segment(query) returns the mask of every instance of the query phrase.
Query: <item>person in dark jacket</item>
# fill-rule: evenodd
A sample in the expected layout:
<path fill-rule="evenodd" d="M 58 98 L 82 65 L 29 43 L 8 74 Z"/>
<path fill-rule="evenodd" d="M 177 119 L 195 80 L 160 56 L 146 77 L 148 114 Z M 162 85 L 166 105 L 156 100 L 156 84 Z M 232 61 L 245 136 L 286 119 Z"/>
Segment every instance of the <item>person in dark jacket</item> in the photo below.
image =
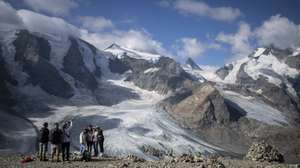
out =
<path fill-rule="evenodd" d="M 52 155 L 52 161 L 54 161 L 54 157 L 56 156 L 57 157 L 56 160 L 57 162 L 61 161 L 59 159 L 61 148 L 62 143 L 63 139 L 63 132 L 60 128 L 59 130 L 59 124 L 57 123 L 55 123 L 55 127 L 51 132 L 51 142 L 52 152 L 51 157 Z"/>
<path fill-rule="evenodd" d="M 100 155 L 102 158 L 104 151 L 104 139 L 103 130 L 99 127 L 97 128 L 98 134 L 98 136 L 97 137 L 100 149 Z"/>
<path fill-rule="evenodd" d="M 100 127 L 96 127 L 93 134 L 93 142 L 94 152 L 94 156 L 97 157 L 97 156 L 103 156 L 104 148 L 103 149 L 104 138 L 103 131 Z M 100 148 L 100 155 L 99 154 L 99 152 L 98 148 Z"/>
<path fill-rule="evenodd" d="M 44 126 L 40 129 L 39 146 L 39 157 L 40 161 L 47 161 L 46 155 L 48 147 L 49 138 L 49 134 L 48 123 L 46 122 L 42 125 Z"/>
<path fill-rule="evenodd" d="M 92 153 L 93 141 L 92 142 L 93 132 L 93 127 L 94 126 L 90 125 L 88 127 L 87 137 L 86 135 L 87 149 L 87 151 L 90 153 Z"/>
<path fill-rule="evenodd" d="M 63 136 L 62 151 L 62 156 L 64 162 L 66 160 L 69 161 L 70 149 L 70 131 L 72 127 L 72 123 L 73 122 L 69 121 L 65 123 L 63 127 Z"/>

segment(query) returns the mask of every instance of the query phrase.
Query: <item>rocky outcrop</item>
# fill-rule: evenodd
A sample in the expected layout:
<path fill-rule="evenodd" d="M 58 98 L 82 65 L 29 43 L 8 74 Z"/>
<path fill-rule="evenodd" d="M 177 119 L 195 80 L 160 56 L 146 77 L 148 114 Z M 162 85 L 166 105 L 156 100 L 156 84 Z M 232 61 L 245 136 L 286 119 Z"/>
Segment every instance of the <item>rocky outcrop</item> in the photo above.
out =
<path fill-rule="evenodd" d="M 73 96 L 73 90 L 69 84 L 61 77 L 58 70 L 49 62 L 51 48 L 48 41 L 40 37 L 35 36 L 24 30 L 25 31 L 20 31 L 17 35 L 17 39 L 12 43 L 15 47 L 16 51 L 15 56 L 15 60 L 23 66 L 23 70 L 29 75 L 28 81 L 34 85 L 38 85 L 44 90 L 50 94 L 60 97 L 69 98 Z"/>
<path fill-rule="evenodd" d="M 275 107 L 281 111 L 283 111 L 286 115 L 291 117 L 294 120 L 298 120 L 299 116 L 300 117 L 298 113 L 300 105 L 299 102 L 297 102 L 295 98 L 291 96 L 288 92 L 287 87 L 283 82 L 281 87 L 280 87 L 272 83 L 270 83 L 266 77 L 262 76 L 255 80 L 250 77 L 245 71 L 244 68 L 247 64 L 245 63 L 243 64 L 242 64 L 237 74 L 237 82 L 235 82 L 243 88 L 247 88 L 247 90 L 252 90 L 256 91 L 258 90 L 260 91 L 257 96 L 261 97 L 267 103 L 272 104 L 273 107 Z M 294 81 L 296 85 L 296 83 L 298 82 Z"/>
<path fill-rule="evenodd" d="M 18 82 L 14 80 L 6 68 L 6 65 L 4 60 L 2 56 L 2 48 L 0 44 L 0 106 L 4 105 L 6 106 L 8 105 L 12 105 L 14 102 L 11 94 L 7 86 L 7 82 L 8 82 L 13 85 L 16 85 L 17 83 Z"/>
<path fill-rule="evenodd" d="M 254 161 L 258 161 L 265 162 L 263 161 L 272 162 L 277 162 L 281 163 L 284 162 L 284 158 L 282 154 L 276 149 L 272 146 L 264 142 L 260 142 L 262 143 L 256 143 L 252 144 L 246 156 L 246 160 L 247 159 Z"/>
<path fill-rule="evenodd" d="M 189 57 L 186 61 L 185 64 L 194 70 L 202 70 L 194 61 L 193 59 Z"/>
<path fill-rule="evenodd" d="M 126 80 L 131 81 L 141 88 L 148 90 L 154 90 L 159 92 L 163 94 L 167 94 L 168 92 L 172 92 L 180 88 L 186 87 L 186 85 L 190 85 L 195 80 L 192 76 L 185 72 L 179 64 L 172 59 L 167 57 L 160 57 L 157 62 L 153 62 L 142 59 L 138 59 L 130 57 L 125 55 L 120 59 L 117 58 L 109 60 L 109 67 L 112 72 L 122 74 L 127 71 L 131 69 L 131 72 Z"/>
<path fill-rule="evenodd" d="M 291 67 L 292 68 L 296 68 L 294 69 L 300 70 L 300 53 L 299 55 L 287 57 L 287 58 L 285 62 L 285 63 Z"/>
<path fill-rule="evenodd" d="M 66 56 L 64 58 L 63 67 L 64 65 L 63 71 L 67 73 L 73 77 L 76 80 L 84 84 L 85 87 L 93 91 L 96 89 L 98 84 L 97 81 L 93 75 L 93 73 L 89 71 L 87 67 L 85 66 L 83 61 L 83 57 L 79 49 L 79 46 L 77 41 L 75 40 L 77 39 L 70 38 L 71 44 Z"/>
<path fill-rule="evenodd" d="M 199 85 L 195 86 L 190 90 L 186 90 L 176 93 L 172 96 L 166 99 L 162 105 L 167 112 L 180 123 L 184 126 L 190 128 L 198 129 L 199 128 L 206 128 L 213 127 L 217 125 L 223 125 L 229 122 L 230 118 L 230 114 L 224 102 L 223 97 L 219 93 L 217 89 L 208 83 L 206 83 Z"/>
<path fill-rule="evenodd" d="M 216 72 L 216 73 L 221 79 L 225 79 L 225 78 L 233 68 L 233 66 L 234 65 L 230 64 L 228 65 L 227 65 L 218 69 Z"/>

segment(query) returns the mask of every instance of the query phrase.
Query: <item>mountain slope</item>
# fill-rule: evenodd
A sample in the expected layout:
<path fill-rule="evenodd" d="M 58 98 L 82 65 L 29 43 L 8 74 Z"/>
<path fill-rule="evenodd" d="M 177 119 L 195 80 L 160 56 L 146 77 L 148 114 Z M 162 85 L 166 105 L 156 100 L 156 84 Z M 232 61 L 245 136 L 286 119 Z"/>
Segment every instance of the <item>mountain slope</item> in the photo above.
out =
<path fill-rule="evenodd" d="M 163 111 L 158 111 L 156 104 L 168 94 L 189 86 L 194 82 L 193 78 L 182 69 L 180 65 L 170 58 L 143 53 L 131 50 L 127 55 L 117 55 L 113 52 L 101 51 L 89 44 L 75 37 L 48 35 L 22 30 L 15 31 L 1 32 L 1 62 L 4 66 L 0 69 L 5 81 L 1 87 L 3 93 L 12 99 L 15 104 L 9 105 L 6 99 L 1 99 L 1 103 L 5 108 L 1 107 L 0 116 L 15 124 L 15 128 L 24 139 L 19 145 L 13 146 L 1 142 L 0 148 L 8 153 L 20 152 L 25 153 L 33 151 L 25 146 L 31 146 L 35 144 L 33 140 L 37 135 L 33 126 L 28 127 L 28 121 L 32 122 L 36 127 L 41 127 L 44 122 L 49 122 L 51 127 L 53 123 L 71 119 L 75 122 L 72 131 L 72 146 L 74 150 L 78 149 L 78 135 L 89 123 L 103 127 L 106 141 L 105 146 L 107 153 L 116 156 L 134 154 L 147 159 L 155 159 L 163 157 L 171 153 L 176 155 L 188 152 L 214 153 L 223 150 L 213 145 L 210 145 L 180 126 Z M 18 137 L 8 135 L 15 131 L 2 128 L 0 132 L 3 141 L 18 141 Z M 7 115 L 11 111 L 22 118 L 16 119 Z M 148 151 L 160 151 L 158 156 Z M 124 71 L 120 71 L 122 66 L 128 67 Z M 29 130 L 33 136 L 26 136 Z M 21 150 L 16 150 L 17 146 Z"/>

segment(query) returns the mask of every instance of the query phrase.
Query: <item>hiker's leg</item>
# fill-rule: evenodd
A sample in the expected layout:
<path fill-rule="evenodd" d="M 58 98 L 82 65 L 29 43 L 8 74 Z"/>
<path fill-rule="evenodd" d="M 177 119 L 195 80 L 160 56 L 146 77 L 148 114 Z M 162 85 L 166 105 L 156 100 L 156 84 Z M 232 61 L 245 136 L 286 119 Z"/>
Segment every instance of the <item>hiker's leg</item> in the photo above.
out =
<path fill-rule="evenodd" d="M 84 145 L 82 144 L 80 144 L 80 153 L 83 154 L 84 149 Z"/>
<path fill-rule="evenodd" d="M 52 149 L 51 154 L 51 160 L 54 161 L 55 151 L 56 153 L 56 148 L 54 144 L 51 144 L 51 151 Z"/>
<path fill-rule="evenodd" d="M 102 141 L 99 141 L 100 145 L 100 152 L 103 153 L 104 151 L 104 146 L 103 148 L 104 142 L 104 140 L 100 140 Z"/>
<path fill-rule="evenodd" d="M 98 156 L 98 150 L 97 146 L 98 142 L 93 142 L 94 154 L 94 156 Z"/>
<path fill-rule="evenodd" d="M 58 144 L 57 147 L 57 161 L 61 161 L 60 160 L 59 157 L 60 159 L 61 148 L 61 144 Z"/>
<path fill-rule="evenodd" d="M 48 147 L 48 143 L 44 143 L 43 146 L 43 160 L 46 161 L 47 159 L 46 154 L 47 156 Z"/>
<path fill-rule="evenodd" d="M 67 159 L 69 162 L 70 150 L 70 142 L 67 142 L 66 145 L 66 151 Z"/>
<path fill-rule="evenodd" d="M 65 161 L 65 156 L 66 144 L 64 143 L 62 143 L 62 160 Z"/>
<path fill-rule="evenodd" d="M 42 143 L 39 143 L 39 158 L 41 162 L 42 160 L 42 154 L 43 156 L 42 149 Z"/>

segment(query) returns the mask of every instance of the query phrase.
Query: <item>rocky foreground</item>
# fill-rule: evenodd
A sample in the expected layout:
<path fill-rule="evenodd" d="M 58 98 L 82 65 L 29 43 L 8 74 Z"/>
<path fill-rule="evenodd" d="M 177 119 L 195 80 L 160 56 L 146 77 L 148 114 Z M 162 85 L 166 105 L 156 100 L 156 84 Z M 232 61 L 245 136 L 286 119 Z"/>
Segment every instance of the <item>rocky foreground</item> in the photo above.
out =
<path fill-rule="evenodd" d="M 49 161 L 43 162 L 36 160 L 26 163 L 21 163 L 21 156 L 17 155 L 8 155 L 4 156 L 0 156 L 0 168 L 16 168 L 20 167 L 37 168 L 53 168 L 51 167 L 60 168 L 78 168 L 82 167 L 87 168 L 300 168 L 300 164 L 283 164 L 275 163 L 244 160 L 240 160 L 228 159 L 220 157 L 216 158 L 210 158 L 204 159 L 200 157 L 192 156 L 187 155 L 175 158 L 157 161 L 147 161 L 133 157 L 129 157 L 121 159 L 109 158 L 95 159 L 89 162 L 80 161 L 62 162 L 57 162 L 59 163 Z"/>

